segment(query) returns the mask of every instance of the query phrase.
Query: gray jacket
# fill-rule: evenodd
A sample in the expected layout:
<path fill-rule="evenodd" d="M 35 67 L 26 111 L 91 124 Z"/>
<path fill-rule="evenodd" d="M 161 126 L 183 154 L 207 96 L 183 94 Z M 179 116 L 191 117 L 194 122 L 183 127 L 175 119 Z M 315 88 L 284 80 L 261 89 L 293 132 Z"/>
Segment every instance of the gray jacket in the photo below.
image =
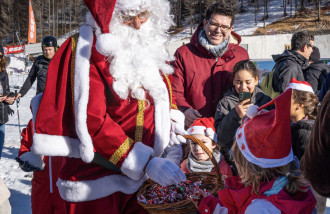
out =
<path fill-rule="evenodd" d="M 241 126 L 243 118 L 239 117 L 235 110 L 236 105 L 239 103 L 239 96 L 233 87 L 232 89 L 227 92 L 217 105 L 217 109 L 214 117 L 215 123 L 215 127 L 217 134 L 217 141 L 219 145 L 223 147 L 228 151 L 231 147 L 233 143 L 235 136 L 236 130 Z M 251 99 L 251 103 L 260 107 L 265 104 L 272 100 L 269 96 L 265 94 L 260 88 L 256 87 L 252 95 Z M 272 105 L 265 109 L 270 111 L 276 107 Z"/>

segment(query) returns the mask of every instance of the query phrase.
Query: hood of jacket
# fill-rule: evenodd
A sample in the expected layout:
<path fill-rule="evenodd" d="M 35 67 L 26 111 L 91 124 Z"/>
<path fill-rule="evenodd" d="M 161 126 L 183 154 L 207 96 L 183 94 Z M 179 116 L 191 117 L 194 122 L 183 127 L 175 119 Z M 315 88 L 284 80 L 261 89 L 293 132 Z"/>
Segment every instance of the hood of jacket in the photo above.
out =
<path fill-rule="evenodd" d="M 201 52 L 208 55 L 213 56 L 213 55 L 208 53 L 208 49 L 207 51 L 200 43 L 198 39 L 198 35 L 199 31 L 203 29 L 203 24 L 200 24 L 197 29 L 194 33 L 192 37 L 190 42 Z M 232 31 L 229 40 L 229 45 L 233 45 L 236 46 L 240 45 L 241 41 L 241 36 L 240 36 L 236 33 Z"/>
<path fill-rule="evenodd" d="M 321 61 L 316 61 L 309 65 L 310 66 L 306 69 L 312 69 L 320 71 L 326 78 L 327 74 L 330 72 L 330 68 L 326 63 L 325 65 L 324 61 L 320 60 Z"/>
<path fill-rule="evenodd" d="M 283 61 L 284 60 L 291 60 L 301 65 L 302 69 L 304 69 L 308 67 L 309 65 L 309 61 L 302 55 L 295 51 L 291 50 L 285 50 L 282 54 L 274 55 L 272 55 L 272 57 L 276 64 L 277 64 Z"/>

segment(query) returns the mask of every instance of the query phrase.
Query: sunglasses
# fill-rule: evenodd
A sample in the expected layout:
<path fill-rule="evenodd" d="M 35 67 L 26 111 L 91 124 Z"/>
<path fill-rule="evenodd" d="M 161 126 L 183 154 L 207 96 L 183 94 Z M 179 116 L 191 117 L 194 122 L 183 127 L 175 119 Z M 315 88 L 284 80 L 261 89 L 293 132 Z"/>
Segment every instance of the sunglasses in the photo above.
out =
<path fill-rule="evenodd" d="M 311 45 L 312 44 L 308 44 L 306 45 L 310 47 L 314 50 L 313 51 L 315 50 L 315 46 Z"/>

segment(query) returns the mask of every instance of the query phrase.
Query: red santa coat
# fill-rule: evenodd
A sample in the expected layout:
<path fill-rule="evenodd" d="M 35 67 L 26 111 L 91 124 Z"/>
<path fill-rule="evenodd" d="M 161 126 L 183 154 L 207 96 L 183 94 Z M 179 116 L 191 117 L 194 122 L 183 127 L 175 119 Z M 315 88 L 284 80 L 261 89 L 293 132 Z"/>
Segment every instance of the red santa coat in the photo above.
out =
<path fill-rule="evenodd" d="M 95 48 L 95 36 L 91 27 L 83 26 L 80 30 L 79 36 L 74 36 L 66 41 L 57 52 L 49 66 L 46 87 L 42 97 L 36 118 L 34 140 L 32 150 L 37 154 L 65 157 L 59 180 L 57 184 L 62 198 L 71 202 L 89 201 L 105 197 L 119 191 L 128 194 L 135 193 L 147 178 L 142 171 L 151 156 L 159 157 L 168 145 L 170 132 L 170 118 L 182 117 L 181 113 L 175 109 L 176 105 L 171 90 L 170 77 L 163 75 L 163 81 L 159 83 L 168 94 L 159 99 L 154 99 L 147 94 L 148 105 L 146 101 L 139 101 L 131 97 L 126 100 L 121 99 L 112 89 L 113 79 L 109 71 L 109 64 L 103 55 L 99 54 Z M 119 174 L 92 163 L 95 151 L 119 167 L 125 175 Z"/>
<path fill-rule="evenodd" d="M 38 156 L 32 153 L 30 150 L 32 144 L 33 132 L 33 123 L 31 119 L 28 124 L 27 128 L 23 129 L 22 134 L 21 146 L 19 151 L 18 156 L 21 160 L 27 161 L 34 166 L 41 168 L 43 170 L 39 171 L 33 172 L 33 178 L 31 182 L 32 186 L 31 195 L 31 203 L 32 213 L 37 214 L 43 214 L 64 213 L 66 212 L 64 200 L 60 196 L 56 183 L 59 176 L 61 166 L 63 157 L 58 157 Z"/>

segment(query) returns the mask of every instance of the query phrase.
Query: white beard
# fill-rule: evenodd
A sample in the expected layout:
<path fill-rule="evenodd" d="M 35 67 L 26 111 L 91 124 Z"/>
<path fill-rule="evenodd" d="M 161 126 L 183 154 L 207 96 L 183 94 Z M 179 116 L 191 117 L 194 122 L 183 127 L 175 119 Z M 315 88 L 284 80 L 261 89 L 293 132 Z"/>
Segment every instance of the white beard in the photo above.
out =
<path fill-rule="evenodd" d="M 141 29 L 137 30 L 129 26 L 122 24 L 121 19 L 117 17 L 113 17 L 110 26 L 110 32 L 119 38 L 120 42 L 120 50 L 117 52 L 109 59 L 110 65 L 109 71 L 114 79 L 113 88 L 119 97 L 125 100 L 130 96 L 143 101 L 146 97 L 146 91 L 150 94 L 153 99 L 161 99 L 164 95 L 168 96 L 166 92 L 161 86 L 162 77 L 160 74 L 161 71 L 167 74 L 172 74 L 174 71 L 172 67 L 166 64 L 166 61 L 174 60 L 168 55 L 166 48 L 168 38 L 164 30 L 160 31 L 159 26 L 155 25 L 151 18 L 145 23 L 141 25 Z"/>

